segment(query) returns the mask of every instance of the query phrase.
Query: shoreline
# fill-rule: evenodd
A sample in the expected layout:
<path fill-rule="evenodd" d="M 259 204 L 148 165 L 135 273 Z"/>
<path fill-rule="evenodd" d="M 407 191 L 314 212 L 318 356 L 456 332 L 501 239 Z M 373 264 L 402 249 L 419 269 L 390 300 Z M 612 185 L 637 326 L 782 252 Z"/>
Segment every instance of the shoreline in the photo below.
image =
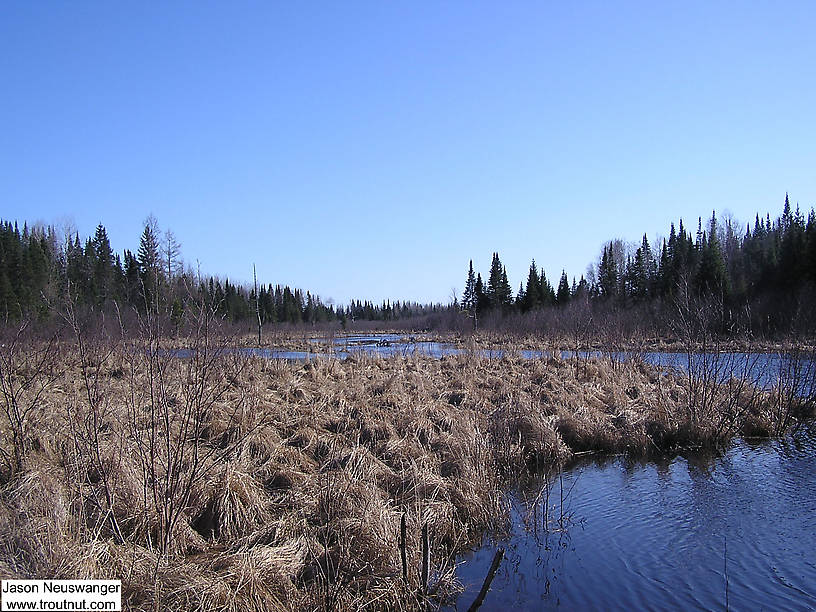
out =
<path fill-rule="evenodd" d="M 477 333 L 470 335 L 421 331 L 407 333 L 403 330 L 384 330 L 372 332 L 366 331 L 357 332 L 347 331 L 341 334 L 316 333 L 312 334 L 270 333 L 272 339 L 265 339 L 259 347 L 255 337 L 245 334 L 235 337 L 235 345 L 243 348 L 261 348 L 321 353 L 318 349 L 330 346 L 330 342 L 343 338 L 389 336 L 398 336 L 396 343 L 437 342 L 461 349 L 472 347 L 480 349 L 505 350 L 541 350 L 576 351 L 576 343 L 560 338 L 544 338 L 537 336 L 515 336 L 507 334 Z M 714 348 L 721 353 L 785 354 L 793 350 L 816 354 L 816 340 L 811 339 L 774 341 L 764 340 L 713 340 L 707 343 L 711 353 Z M 641 341 L 622 341 L 613 345 L 596 341 L 582 341 L 578 343 L 579 351 L 598 352 L 604 354 L 625 352 L 630 353 L 686 353 L 688 345 L 679 340 L 670 338 L 654 338 Z M 694 343 L 694 352 L 701 352 L 702 343 Z"/>

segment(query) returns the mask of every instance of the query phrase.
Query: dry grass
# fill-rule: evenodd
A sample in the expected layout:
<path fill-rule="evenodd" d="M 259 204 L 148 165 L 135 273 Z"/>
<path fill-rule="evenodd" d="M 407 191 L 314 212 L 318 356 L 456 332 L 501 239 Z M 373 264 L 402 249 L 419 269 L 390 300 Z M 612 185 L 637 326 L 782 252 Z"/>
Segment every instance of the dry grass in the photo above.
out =
<path fill-rule="evenodd" d="M 91 446 L 82 434 L 92 414 L 76 355 L 63 351 L 64 372 L 29 417 L 29 447 L 22 471 L 4 473 L 0 495 L 0 577 L 122 578 L 127 609 L 273 610 L 341 608 L 418 609 L 424 605 L 418 597 L 421 524 L 429 524 L 438 598 L 457 592 L 451 560 L 506 518 L 501 493 L 517 474 L 563 463 L 578 451 L 611 451 L 643 455 L 691 445 L 721 444 L 741 428 L 750 433 L 774 431 L 770 413 L 754 392 L 728 405 L 742 405 L 739 424 L 723 432 L 715 412 L 689 422 L 686 381 L 640 364 L 591 360 L 577 364 L 561 360 L 485 359 L 472 354 L 436 359 L 421 357 L 379 359 L 363 357 L 292 364 L 223 356 L 220 366 L 200 377 L 210 400 L 197 416 L 200 426 L 184 433 L 172 419 L 152 430 L 150 384 L 145 359 L 121 348 L 96 365 L 98 459 L 83 455 Z M 172 470 L 197 475 L 182 503 L 166 551 L 158 545 L 163 524 L 148 479 Z M 196 448 L 201 460 L 197 469 L 189 456 L 172 467 L 144 468 L 144 442 L 149 431 L 176 436 L 183 449 Z M 185 361 L 168 358 L 163 362 L 161 403 L 171 413 L 186 406 L 191 373 Z M 408 585 L 402 580 L 398 528 L 404 513 L 408 524 Z"/>

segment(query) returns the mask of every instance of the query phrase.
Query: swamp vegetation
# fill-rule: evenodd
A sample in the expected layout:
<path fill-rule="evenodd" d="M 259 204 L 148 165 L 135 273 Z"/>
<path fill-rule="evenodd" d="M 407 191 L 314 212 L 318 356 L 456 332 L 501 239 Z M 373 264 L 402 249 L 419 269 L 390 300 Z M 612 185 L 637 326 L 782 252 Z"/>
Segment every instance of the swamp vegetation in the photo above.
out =
<path fill-rule="evenodd" d="M 69 315 L 70 333 L 36 340 L 24 324 L 5 334 L 0 363 L 1 418 L 0 425 L 0 577 L 115 578 L 123 580 L 123 604 L 131 610 L 419 609 L 451 602 L 461 590 L 455 571 L 456 559 L 484 536 L 506 524 L 510 513 L 504 493 L 519 477 L 557 467 L 580 453 L 622 453 L 631 457 L 662 456 L 691 448 L 723 449 L 734 436 L 780 436 L 800 426 L 813 410 L 813 392 L 802 394 L 804 359 L 772 388 L 763 389 L 742 378 L 662 369 L 635 358 L 624 361 L 604 356 L 524 358 L 509 349 L 499 358 L 486 358 L 477 347 L 438 359 L 416 354 L 373 357 L 363 354 L 293 363 L 220 349 L 230 344 L 203 315 L 193 334 L 176 345 L 188 350 L 186 359 L 167 351 L 167 338 L 148 320 L 139 337 L 92 334 Z"/>

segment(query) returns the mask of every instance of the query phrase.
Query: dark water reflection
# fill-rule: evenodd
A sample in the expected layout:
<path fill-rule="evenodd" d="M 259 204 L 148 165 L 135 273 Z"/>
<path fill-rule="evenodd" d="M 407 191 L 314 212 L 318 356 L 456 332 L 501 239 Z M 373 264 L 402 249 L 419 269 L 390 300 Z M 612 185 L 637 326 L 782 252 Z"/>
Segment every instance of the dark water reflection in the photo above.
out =
<path fill-rule="evenodd" d="M 477 594 L 497 546 L 505 547 L 506 555 L 482 609 L 544 610 L 559 608 L 567 610 L 712 610 L 729 608 L 735 610 L 816 610 L 816 435 L 803 433 L 794 441 L 773 441 L 754 446 L 739 440 L 720 458 L 691 455 L 658 462 L 640 463 L 620 458 L 576 465 L 563 474 L 563 523 L 559 479 L 552 479 L 548 504 L 542 499 L 533 502 L 530 487 L 511 495 L 513 527 L 509 537 L 489 542 L 463 560 L 457 574 L 468 589 L 459 599 L 459 609 L 467 609 Z M 549 506 L 549 532 L 544 529 L 544 505 Z"/>

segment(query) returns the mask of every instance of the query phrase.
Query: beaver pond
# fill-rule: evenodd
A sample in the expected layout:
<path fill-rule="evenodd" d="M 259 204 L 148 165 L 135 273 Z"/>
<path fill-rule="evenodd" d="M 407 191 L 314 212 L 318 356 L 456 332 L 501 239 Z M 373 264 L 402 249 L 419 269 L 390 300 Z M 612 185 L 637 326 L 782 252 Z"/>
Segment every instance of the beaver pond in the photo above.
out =
<path fill-rule="evenodd" d="M 720 458 L 692 453 L 661 461 L 639 462 L 620 457 L 580 461 L 560 474 L 517 489 L 509 495 L 512 523 L 509 533 L 487 537 L 481 548 L 462 558 L 456 573 L 466 589 L 457 602 L 463 610 L 475 599 L 498 546 L 506 552 L 482 609 L 714 610 L 719 609 L 816 610 L 816 436 L 811 429 L 788 439 L 751 443 L 737 439 Z"/>
<path fill-rule="evenodd" d="M 479 548 L 459 558 L 456 574 L 465 589 L 450 609 L 466 609 L 476 599 L 499 547 L 505 554 L 481 609 L 603 609 L 607 610 L 816 609 L 816 434 L 806 429 L 784 439 L 756 441 L 737 439 L 720 455 L 687 452 L 673 457 L 639 462 L 621 455 L 581 457 L 564 471 L 527 482 L 507 494 L 510 520 L 503 530 L 487 535 Z M 786 377 L 805 394 L 813 394 L 813 362 L 801 359 L 795 381 L 788 356 L 771 353 L 720 353 L 716 355 L 652 352 L 633 355 L 647 363 L 681 372 L 709 373 L 722 380 L 739 375 L 766 389 Z M 322 356 L 343 359 L 353 355 L 381 357 L 420 355 L 436 358 L 466 354 L 467 350 L 445 342 L 377 334 L 314 340 L 315 352 L 262 349 L 234 349 L 261 357 L 300 361 Z M 552 355 L 546 351 L 512 351 L 524 359 L 545 359 Z M 475 356 L 501 359 L 506 351 L 478 349 Z M 633 353 L 605 354 L 615 360 L 628 360 Z M 579 360 L 604 356 L 597 352 L 581 352 Z M 560 351 L 561 359 L 574 360 L 574 352 Z"/>
<path fill-rule="evenodd" d="M 505 554 L 482 609 L 648 609 L 652 610 L 773 609 L 816 609 L 816 436 L 809 430 L 790 438 L 758 442 L 736 440 L 722 456 L 692 452 L 671 458 L 642 462 L 619 456 L 578 460 L 566 471 L 523 485 L 508 494 L 510 529 L 486 537 L 481 547 L 460 559 L 457 576 L 465 588 L 455 607 L 466 609 L 476 598 L 499 547 Z M 791 372 L 787 356 L 770 353 L 726 353 L 689 356 L 683 353 L 645 352 L 636 357 L 659 367 L 699 373 L 707 371 L 722 379 L 739 375 L 766 389 Z M 335 338 L 331 353 L 341 359 L 357 353 L 380 357 L 418 353 L 436 358 L 461 354 L 465 350 L 443 342 L 386 335 Z M 813 364 L 805 360 L 805 373 L 796 384 L 806 393 L 812 393 Z M 516 351 L 523 359 L 549 358 L 548 351 Z M 502 358 L 504 350 L 478 350 L 481 357 Z M 271 357 L 309 359 L 309 353 L 267 355 Z M 601 353 L 578 353 L 579 358 L 600 357 Z M 575 358 L 575 352 L 561 351 L 561 359 Z M 619 352 L 612 358 L 626 360 L 633 355 Z"/>
<path fill-rule="evenodd" d="M 482 608 L 563 609 L 813 609 L 814 500 L 813 363 L 807 356 L 763 354 L 555 354 L 450 346 L 454 354 L 413 351 L 410 338 L 343 338 L 332 358 L 300 360 L 246 348 L 143 350 L 141 345 L 100 346 L 98 355 L 65 347 L 33 413 L 23 457 L 0 506 L 0 571 L 13 576 L 61 575 L 121 576 L 128 609 L 426 609 L 425 588 L 435 603 L 462 610 L 474 603 L 498 547 L 506 552 Z M 143 493 L 170 476 L 179 483 L 173 498 Z M 162 466 L 204 450 L 207 463 L 184 462 L 172 474 Z M 84 519 L 65 511 L 95 499 Z M 88 545 L 104 538 L 104 555 Z M 719 449 L 719 454 L 700 455 L 700 448 Z M 325 342 L 312 353 L 329 353 Z M 170 506 L 177 522 L 165 520 Z"/>

